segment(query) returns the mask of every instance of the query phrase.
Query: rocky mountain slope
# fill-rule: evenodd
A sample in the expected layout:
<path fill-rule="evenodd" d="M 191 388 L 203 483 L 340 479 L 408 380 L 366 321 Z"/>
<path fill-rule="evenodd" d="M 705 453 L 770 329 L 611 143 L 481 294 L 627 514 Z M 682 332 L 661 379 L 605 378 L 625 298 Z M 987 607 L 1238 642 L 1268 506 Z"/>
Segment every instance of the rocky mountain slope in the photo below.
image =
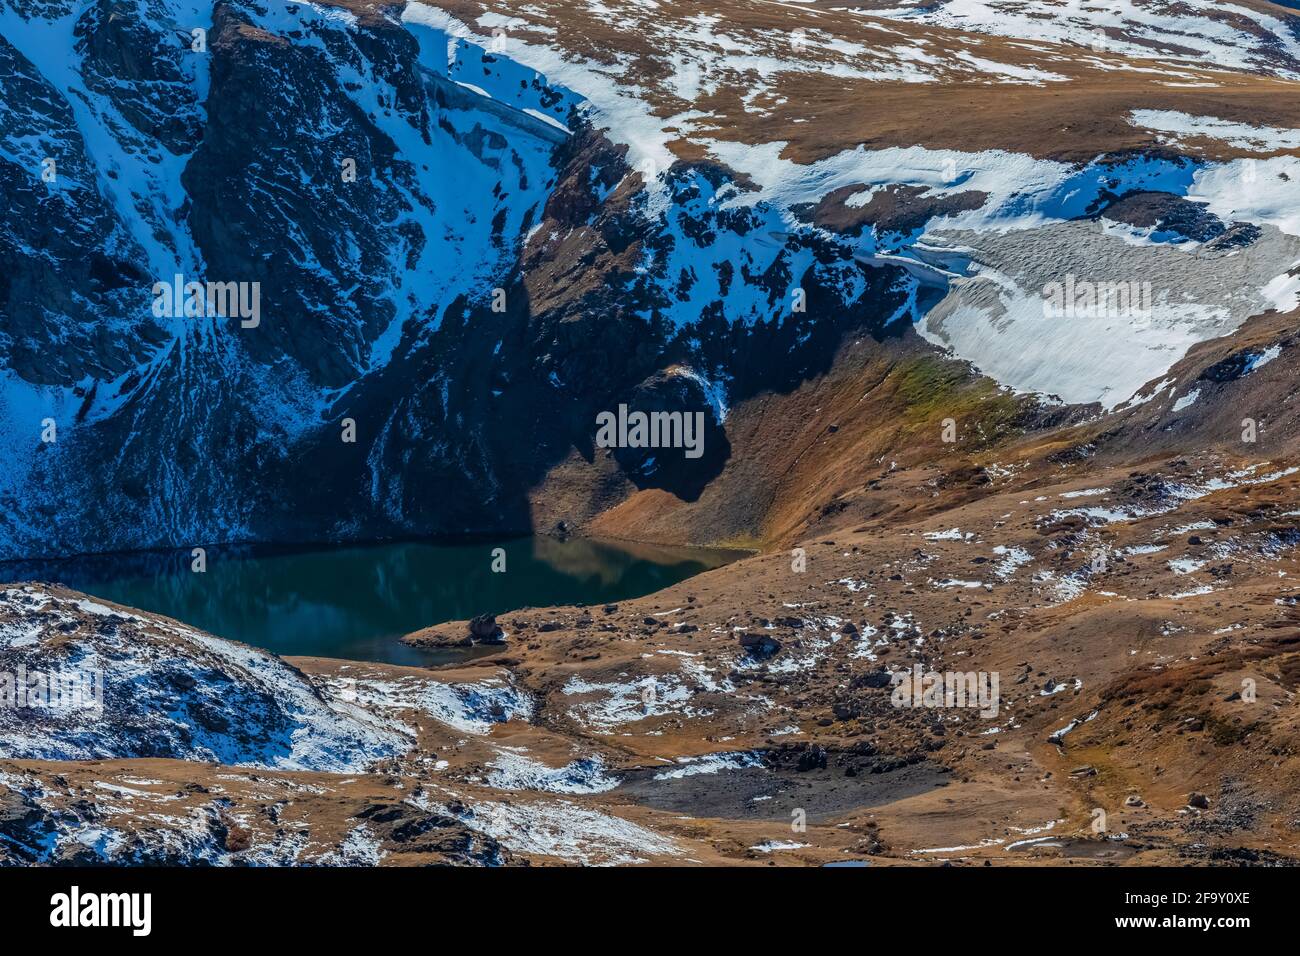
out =
<path fill-rule="evenodd" d="M 558 3 L 514 11 L 479 2 L 294 4 L 4 0 L 0 52 L 7 62 L 0 139 L 4 202 L 0 556 L 13 557 L 241 540 L 322 540 L 579 524 L 647 492 L 688 508 L 736 461 L 746 418 L 771 430 L 854 341 L 866 341 L 889 388 L 901 387 L 910 357 L 948 355 L 1041 402 L 1119 407 L 1198 342 L 1230 334 L 1252 315 L 1295 306 L 1300 246 L 1295 175 L 1296 14 L 1273 4 L 1049 3 L 1040 17 L 1021 4 L 953 1 L 918 8 L 787 6 L 738 0 L 705 15 L 688 5 Z M 609 460 L 593 444 L 595 414 L 621 403 L 708 413 L 707 454 L 688 468 L 626 451 Z M 257 318 L 158 309 L 155 282 L 237 283 Z M 770 540 L 782 523 L 774 502 L 714 519 L 693 541 Z M 1133 286 L 1132 314 L 1082 308 L 1043 315 L 1051 287 Z"/>

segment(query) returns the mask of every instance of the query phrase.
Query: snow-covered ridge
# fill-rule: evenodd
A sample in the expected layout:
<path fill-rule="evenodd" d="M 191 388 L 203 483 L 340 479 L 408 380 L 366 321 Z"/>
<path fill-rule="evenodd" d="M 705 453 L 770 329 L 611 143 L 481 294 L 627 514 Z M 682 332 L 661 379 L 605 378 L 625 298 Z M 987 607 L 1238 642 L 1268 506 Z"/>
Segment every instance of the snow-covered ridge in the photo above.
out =
<path fill-rule="evenodd" d="M 1131 113 L 1131 121 L 1134 125 L 1167 133 L 1167 142 L 1183 146 L 1189 140 L 1206 138 L 1227 142 L 1238 148 L 1266 154 L 1300 149 L 1300 131 L 1228 121 L 1211 116 L 1193 116 L 1179 110 L 1136 110 Z"/>
<path fill-rule="evenodd" d="M 404 754 L 411 744 L 405 736 L 349 701 L 330 695 L 299 672 L 266 652 L 207 635 L 166 619 L 127 613 L 43 585 L 22 585 L 0 589 L 0 690 L 6 698 L 0 710 L 0 731 L 6 757 L 51 760 L 162 757 L 284 769 L 354 772 L 380 759 Z M 103 693 L 97 707 L 84 696 L 74 707 L 66 697 L 56 703 L 36 690 L 42 677 L 77 675 L 97 682 Z"/>
<path fill-rule="evenodd" d="M 536 706 L 533 697 L 499 676 L 457 683 L 413 676 L 352 676 L 358 665 L 341 665 L 327 677 L 311 677 L 266 651 L 209 635 L 166 618 L 121 610 L 48 585 L 24 584 L 0 588 L 0 731 L 6 757 L 53 760 L 159 757 L 291 770 L 359 772 L 381 759 L 406 755 L 418 741 L 413 715 L 431 718 L 453 733 L 487 737 L 498 723 L 531 719 Z M 582 789 L 556 789 L 562 780 L 599 784 L 606 779 L 600 757 L 579 760 L 571 767 L 555 772 L 503 750 L 499 770 L 503 787 L 533 775 L 537 788 L 580 793 Z M 88 694 L 56 696 L 49 691 L 59 677 L 70 687 L 83 677 Z"/>
<path fill-rule="evenodd" d="M 1117 54 L 1126 58 L 1151 60 L 1198 69 L 1206 68 L 1268 73 L 1288 78 L 1300 78 L 1300 39 L 1289 31 L 1283 14 L 1270 15 L 1250 5 L 1222 0 L 1182 0 L 1176 4 L 1158 0 L 1032 0 L 942 0 L 936 3 L 863 11 L 863 16 L 932 25 L 1014 39 L 1037 45 L 1048 45 Z"/>
<path fill-rule="evenodd" d="M 330 688 L 339 696 L 353 700 L 368 710 L 398 717 L 404 711 L 420 712 L 460 732 L 479 735 L 488 733 L 493 725 L 515 719 L 530 720 L 536 704 L 530 695 L 498 677 L 476 682 L 454 684 L 436 680 L 411 677 L 387 679 L 341 676 L 328 681 Z M 350 665 L 342 668 L 340 673 L 345 675 L 351 670 Z"/>
<path fill-rule="evenodd" d="M 642 89 L 620 69 L 574 57 L 527 30 L 508 39 L 507 52 L 580 98 L 577 109 L 615 142 L 628 146 L 628 163 L 649 186 L 648 214 L 663 216 L 665 241 L 655 254 L 662 277 L 691 276 L 690 285 L 676 290 L 660 311 L 684 326 L 716 307 L 733 322 L 778 318 L 811 269 L 851 303 L 868 289 L 859 270 L 817 262 L 805 249 L 780 257 L 788 278 L 778 290 L 732 282 L 722 263 L 741 261 L 769 273 L 783 243 L 810 232 L 799 214 L 837 190 L 854 190 L 844 206 L 861 209 L 878 193 L 901 187 L 914 190 L 917 203 L 977 197 L 907 233 L 867 227 L 854 236 L 827 237 L 861 265 L 902 267 L 912 288 L 894 319 L 910 318 L 924 337 L 1016 389 L 1114 408 L 1173 365 L 1194 343 L 1229 333 L 1266 308 L 1292 309 L 1300 295 L 1286 276 L 1300 258 L 1300 193 L 1292 185 L 1300 175 L 1300 159 L 1290 156 L 1211 163 L 1179 157 L 1134 157 L 1075 165 L 999 150 L 968 152 L 914 147 L 848 150 L 807 165 L 786 157 L 787 142 L 748 143 L 691 135 L 690 115 L 661 116 L 649 109 Z M 1168 194 L 1197 204 L 1225 230 L 1239 222 L 1277 230 L 1223 251 L 1178 233 L 1104 223 L 1100 229 L 1079 222 L 1116 197 L 1143 192 Z M 1046 313 L 1049 290 L 1068 281 L 1071 288 L 1146 285 L 1140 314 L 1101 308 L 1053 321 Z M 427 5 L 411 3 L 403 18 L 432 31 L 448 51 L 449 74 L 455 75 L 470 46 L 494 43 L 492 17 L 471 26 Z M 671 143 L 685 136 L 755 189 L 665 174 L 674 159 Z M 1219 127 L 1187 120 L 1201 132 L 1252 138 L 1269 146 L 1289 144 L 1300 132 Z M 745 230 L 717 229 L 701 245 L 684 226 L 739 211 L 745 213 Z M 515 85 L 501 70 L 473 70 L 485 96 L 511 96 Z M 948 3 L 942 15 L 980 22 L 979 11 L 1013 4 Z M 948 297 L 929 315 L 916 302 L 920 286 L 947 289 Z M 1132 118 L 1139 125 L 1180 127 L 1179 117 L 1143 113 Z M 1233 275 L 1229 297 L 1208 276 L 1226 268 Z M 1130 4 L 1125 14 L 1147 24 L 1145 11 Z M 1217 36 L 1222 23 L 1214 18 L 1206 30 Z M 725 55 L 740 55 L 715 36 Z"/>
<path fill-rule="evenodd" d="M 436 795 L 422 794 L 411 799 L 411 803 L 420 808 L 455 815 L 470 828 L 491 837 L 516 852 L 555 857 L 586 865 L 626 865 L 644 862 L 653 857 L 680 857 L 684 852 L 675 840 L 628 820 L 565 800 L 541 802 L 510 802 L 479 799 L 468 806 L 460 802 L 459 795 L 447 791 Z M 439 802 L 446 797 L 455 799 L 455 806 Z"/>

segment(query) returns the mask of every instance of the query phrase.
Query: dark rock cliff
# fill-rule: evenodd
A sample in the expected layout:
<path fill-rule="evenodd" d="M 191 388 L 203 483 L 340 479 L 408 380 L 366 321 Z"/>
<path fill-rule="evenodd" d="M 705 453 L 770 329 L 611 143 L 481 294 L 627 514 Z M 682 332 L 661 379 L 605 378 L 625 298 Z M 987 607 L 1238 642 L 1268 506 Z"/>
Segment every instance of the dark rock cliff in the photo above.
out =
<path fill-rule="evenodd" d="M 707 413 L 707 453 L 696 462 L 619 453 L 627 481 L 611 489 L 607 470 L 592 468 L 592 495 L 656 486 L 689 499 L 725 462 L 727 406 L 764 391 L 788 389 L 825 369 L 848 330 L 882 335 L 907 294 L 893 269 L 866 269 L 818 230 L 790 231 L 761 207 L 724 207 L 739 185 L 718 165 L 677 163 L 650 190 L 623 153 L 583 122 L 580 98 L 507 59 L 467 48 L 476 84 L 495 91 L 490 101 L 447 78 L 452 70 L 400 20 L 400 4 L 289 5 L 181 0 L 99 0 L 91 5 L 5 1 L 0 19 L 0 218 L 0 348 L 4 466 L 0 473 L 0 558 L 256 540 L 328 540 L 531 528 L 528 493 L 573 452 L 594 463 L 595 415 L 624 403 Z M 155 285 L 233 282 L 257 315 L 159 308 Z"/>

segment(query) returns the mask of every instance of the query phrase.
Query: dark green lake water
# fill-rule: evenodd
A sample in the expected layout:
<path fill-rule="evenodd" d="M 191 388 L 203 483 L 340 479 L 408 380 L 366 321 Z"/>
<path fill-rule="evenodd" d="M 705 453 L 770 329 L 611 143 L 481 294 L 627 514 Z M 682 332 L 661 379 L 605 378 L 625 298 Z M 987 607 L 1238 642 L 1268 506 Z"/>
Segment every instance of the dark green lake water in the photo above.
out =
<path fill-rule="evenodd" d="M 206 572 L 192 572 L 190 552 L 97 556 L 59 561 L 0 564 L 0 581 L 30 580 L 51 581 L 122 604 L 166 615 L 217 635 L 265 648 L 281 655 L 317 656 L 419 665 L 464 658 L 465 651 L 423 651 L 400 644 L 398 637 L 425 626 L 487 612 L 499 614 L 527 606 L 607 603 L 642 596 L 739 557 L 738 552 L 536 537 L 464 544 L 413 542 L 366 546 L 295 549 L 208 548 Z M 506 572 L 492 571 L 493 548 L 506 551 Z"/>

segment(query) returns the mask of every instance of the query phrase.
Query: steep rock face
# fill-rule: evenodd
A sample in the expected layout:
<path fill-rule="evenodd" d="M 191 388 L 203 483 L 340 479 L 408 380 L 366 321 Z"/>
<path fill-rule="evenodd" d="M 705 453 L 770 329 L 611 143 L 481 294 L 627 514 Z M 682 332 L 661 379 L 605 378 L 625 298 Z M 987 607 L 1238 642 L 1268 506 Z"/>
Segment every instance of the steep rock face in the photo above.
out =
<path fill-rule="evenodd" d="M 148 341 L 159 337 L 141 307 L 145 302 L 142 287 L 146 279 L 135 248 L 97 188 L 96 176 L 72 107 L 19 50 L 0 34 L 0 193 L 5 227 L 0 234 L 0 359 L 8 372 L 37 385 L 69 385 L 89 375 L 112 379 L 146 354 Z"/>
<path fill-rule="evenodd" d="M 429 240 L 411 221 L 415 173 L 344 87 L 338 70 L 353 70 L 379 89 L 385 105 L 428 142 L 430 119 L 408 49 L 390 49 L 410 39 L 398 28 L 375 26 L 373 68 L 356 47 L 339 41 L 336 31 L 308 21 L 306 31 L 318 44 L 295 43 L 285 35 L 260 30 L 239 12 L 219 4 L 210 37 L 213 65 L 206 132 L 182 179 L 192 202 L 189 222 L 212 276 L 259 283 L 266 325 L 240 339 L 256 360 L 268 363 L 287 356 L 314 381 L 334 387 L 348 383 L 369 364 L 371 347 L 396 317 L 398 304 L 389 292 Z"/>
<path fill-rule="evenodd" d="M 183 545 L 219 540 L 308 539 L 530 527 L 527 492 L 574 449 L 591 462 L 596 414 L 671 386 L 673 408 L 707 413 L 710 466 L 646 471 L 646 458 L 626 462 L 633 482 L 695 495 L 728 454 L 723 426 L 729 402 L 824 370 L 846 329 L 881 329 L 901 300 L 892 269 L 866 270 L 812 229 L 789 235 L 772 209 L 723 208 L 740 187 L 716 164 L 678 164 L 650 189 L 623 154 L 572 110 L 582 99 L 511 60 L 396 17 L 399 8 L 355 3 L 278 9 L 225 1 L 208 9 L 184 0 L 105 1 L 53 7 L 9 3 L 0 22 L 8 85 L 3 172 L 15 186 L 6 192 L 5 440 L 0 557 Z M 232 316 L 158 300 L 154 283 L 234 283 L 257 314 Z M 42 139 L 59 143 L 58 179 L 41 183 Z"/>
<path fill-rule="evenodd" d="M 81 76 L 87 90 L 108 100 L 120 115 L 146 142 L 152 141 L 176 156 L 192 153 L 202 134 L 203 101 L 198 75 L 201 66 L 191 55 L 194 38 L 189 31 L 206 25 L 197 6 L 181 7 L 163 0 L 148 0 L 140 5 L 113 0 L 96 0 L 78 17 L 74 30 L 77 53 L 83 57 Z"/>
<path fill-rule="evenodd" d="M 5 195 L 4 365 L 5 523 L 0 551 L 7 556 L 255 538 L 278 529 L 276 513 L 294 514 L 285 486 L 303 484 L 294 468 L 327 436 L 336 455 L 322 457 L 343 498 L 375 498 L 366 462 L 384 418 L 361 421 L 357 446 L 343 445 L 328 411 L 340 388 L 360 393 L 376 387 L 365 378 L 388 362 L 409 321 L 408 339 L 434 332 L 446 304 L 466 290 L 481 294 L 493 274 L 508 268 L 519 234 L 545 190 L 551 142 L 525 137 L 508 141 L 496 116 L 439 105 L 421 77 L 413 39 L 380 7 L 357 15 L 340 8 L 294 7 L 298 14 L 230 3 L 203 10 L 161 1 L 135 4 L 6 5 L 0 53 L 9 64 L 3 119 Z M 252 321 L 154 308 L 153 282 L 171 283 L 175 274 L 187 281 L 235 283 L 260 310 Z M 309 509 L 290 532 L 316 538 L 333 530 Z M 346 522 L 365 534 L 365 516 L 350 508 Z M 49 184 L 41 180 L 47 153 L 58 162 Z M 347 503 L 337 496 L 325 506 L 333 520 Z M 377 387 L 403 391 L 407 384 L 389 379 Z M 229 491 L 254 475 L 245 494 Z"/>

